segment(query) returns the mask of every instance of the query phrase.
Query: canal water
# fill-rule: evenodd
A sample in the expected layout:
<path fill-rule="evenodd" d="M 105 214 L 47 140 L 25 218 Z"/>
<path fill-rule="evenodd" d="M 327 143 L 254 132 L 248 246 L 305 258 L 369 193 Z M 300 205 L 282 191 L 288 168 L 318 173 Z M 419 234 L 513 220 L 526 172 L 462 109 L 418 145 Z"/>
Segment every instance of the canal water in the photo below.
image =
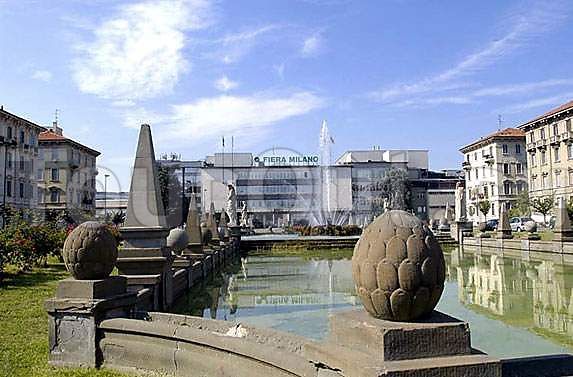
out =
<path fill-rule="evenodd" d="M 494 250 L 477 253 L 455 248 L 445 252 L 447 264 L 447 279 L 445 289 L 437 309 L 452 316 L 469 322 L 472 336 L 472 346 L 498 358 L 565 353 L 573 353 L 573 262 L 570 266 L 552 254 L 541 254 L 537 257 L 502 256 Z M 263 255 L 249 256 L 213 277 L 212 281 L 191 291 L 175 305 L 173 312 L 243 323 L 290 332 L 317 340 L 324 339 L 328 334 L 328 316 L 338 311 L 361 307 L 360 300 L 355 294 L 351 271 L 351 249 L 341 258 Z"/>

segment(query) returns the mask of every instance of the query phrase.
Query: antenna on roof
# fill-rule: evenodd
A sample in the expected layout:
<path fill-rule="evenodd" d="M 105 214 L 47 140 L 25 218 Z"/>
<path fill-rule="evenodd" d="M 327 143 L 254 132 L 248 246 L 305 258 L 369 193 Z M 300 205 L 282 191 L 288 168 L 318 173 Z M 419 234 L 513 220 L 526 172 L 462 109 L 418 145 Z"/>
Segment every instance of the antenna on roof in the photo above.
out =
<path fill-rule="evenodd" d="M 503 119 L 502 120 L 502 115 L 500 114 L 498 114 L 498 131 L 501 131 Z"/>

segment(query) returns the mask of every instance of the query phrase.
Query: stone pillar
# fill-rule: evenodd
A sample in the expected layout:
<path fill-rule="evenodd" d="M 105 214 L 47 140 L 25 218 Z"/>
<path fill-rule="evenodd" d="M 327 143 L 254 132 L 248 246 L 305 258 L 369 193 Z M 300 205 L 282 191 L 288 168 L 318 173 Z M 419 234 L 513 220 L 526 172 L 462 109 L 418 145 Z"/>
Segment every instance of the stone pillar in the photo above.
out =
<path fill-rule="evenodd" d="M 506 203 L 502 203 L 500 207 L 501 213 L 497 231 L 497 238 L 502 239 L 509 239 L 513 238 L 512 231 L 509 221 L 509 218 L 505 204 Z"/>
<path fill-rule="evenodd" d="M 114 318 L 129 318 L 135 306 L 137 293 L 127 293 L 127 278 L 118 276 L 113 276 L 105 279 L 91 280 L 78 280 L 68 279 L 61 281 L 58 285 L 56 296 L 46 301 L 45 306 L 48 313 L 49 364 L 59 366 L 86 367 L 98 367 L 100 362 L 98 358 L 98 324 L 105 319 Z"/>
<path fill-rule="evenodd" d="M 566 205 L 564 198 L 557 198 L 556 216 L 556 220 L 554 230 L 554 241 L 559 242 L 569 242 L 573 241 L 573 232 Z"/>
<path fill-rule="evenodd" d="M 187 233 L 189 239 L 189 243 L 186 250 L 183 251 L 183 255 L 195 254 L 199 254 L 203 253 L 202 236 L 199 216 L 196 203 L 195 196 L 191 195 L 186 225 L 185 229 Z"/>
<path fill-rule="evenodd" d="M 117 266 L 120 273 L 127 276 L 129 285 L 129 276 L 153 275 L 161 274 L 161 307 L 155 308 L 157 310 L 168 308 L 173 302 L 172 283 L 173 274 L 172 270 L 173 256 L 171 251 L 166 245 L 166 240 L 169 230 L 167 226 L 164 209 L 161 197 L 151 131 L 149 125 L 141 125 L 136 155 L 131 182 L 125 226 L 120 229 L 124 242 L 124 247 L 120 250 Z"/>
<path fill-rule="evenodd" d="M 61 366 L 86 367 L 99 367 L 98 350 L 98 324 L 105 319 L 122 317 L 126 318 L 130 316 L 136 304 L 137 293 L 127 293 L 127 278 L 119 276 L 109 276 L 114 267 L 117 257 L 117 243 L 110 231 L 103 224 L 88 222 L 82 224 L 72 231 L 64 243 L 63 256 L 66 267 L 73 277 L 59 282 L 55 297 L 45 301 L 45 307 L 48 313 L 49 359 L 50 364 Z"/>

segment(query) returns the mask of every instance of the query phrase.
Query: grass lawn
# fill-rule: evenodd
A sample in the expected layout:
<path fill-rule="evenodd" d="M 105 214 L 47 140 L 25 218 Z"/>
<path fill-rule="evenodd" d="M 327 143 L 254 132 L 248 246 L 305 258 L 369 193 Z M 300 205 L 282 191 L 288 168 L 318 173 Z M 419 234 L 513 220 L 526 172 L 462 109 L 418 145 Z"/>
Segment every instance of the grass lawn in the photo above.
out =
<path fill-rule="evenodd" d="M 44 309 L 44 301 L 54 295 L 57 281 L 69 276 L 62 264 L 53 264 L 46 268 L 36 269 L 31 272 L 16 275 L 8 271 L 4 276 L 4 280 L 0 285 L 0 376 L 42 376 L 75 377 L 79 376 L 118 377 L 127 375 L 108 370 L 55 368 L 48 365 L 47 361 L 48 357 L 47 314 Z"/>

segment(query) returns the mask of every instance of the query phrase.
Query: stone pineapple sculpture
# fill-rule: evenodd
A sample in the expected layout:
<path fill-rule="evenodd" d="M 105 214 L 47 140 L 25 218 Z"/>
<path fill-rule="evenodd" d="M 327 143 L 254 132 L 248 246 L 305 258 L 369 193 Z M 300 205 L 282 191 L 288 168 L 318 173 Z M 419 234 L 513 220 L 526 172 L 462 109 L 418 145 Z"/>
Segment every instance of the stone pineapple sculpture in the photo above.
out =
<path fill-rule="evenodd" d="M 104 225 L 94 221 L 89 221 L 81 224 L 74 229 L 67 237 L 64 243 L 62 254 L 66 268 L 72 275 L 76 279 L 80 280 L 103 279 L 107 278 L 110 274 L 115 266 L 118 255 L 117 243 L 115 238 L 109 229 Z"/>
<path fill-rule="evenodd" d="M 366 310 L 376 318 L 395 321 L 411 321 L 431 313 L 439 301 L 444 287 L 445 275 L 445 262 L 442 250 L 430 229 L 414 216 L 407 212 L 399 210 L 386 211 L 366 228 L 355 247 L 352 259 L 352 272 L 357 292 L 361 299 Z"/>

